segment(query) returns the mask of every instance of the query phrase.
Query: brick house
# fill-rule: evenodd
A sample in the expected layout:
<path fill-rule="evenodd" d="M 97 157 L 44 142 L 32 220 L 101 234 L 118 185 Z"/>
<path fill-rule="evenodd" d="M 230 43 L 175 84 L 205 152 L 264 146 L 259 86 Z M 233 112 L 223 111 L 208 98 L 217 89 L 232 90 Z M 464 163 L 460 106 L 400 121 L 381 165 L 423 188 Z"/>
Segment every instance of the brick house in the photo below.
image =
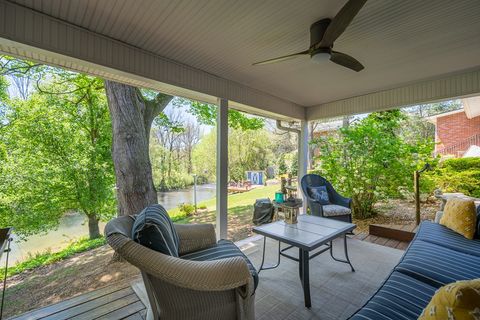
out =
<path fill-rule="evenodd" d="M 474 97 L 470 98 L 462 99 L 463 109 L 453 111 L 440 114 L 428 118 L 428 120 L 435 124 L 436 129 L 435 136 L 436 145 L 435 148 L 435 154 L 439 154 L 443 156 L 447 156 L 462 157 L 473 146 L 480 146 L 480 97 Z"/>

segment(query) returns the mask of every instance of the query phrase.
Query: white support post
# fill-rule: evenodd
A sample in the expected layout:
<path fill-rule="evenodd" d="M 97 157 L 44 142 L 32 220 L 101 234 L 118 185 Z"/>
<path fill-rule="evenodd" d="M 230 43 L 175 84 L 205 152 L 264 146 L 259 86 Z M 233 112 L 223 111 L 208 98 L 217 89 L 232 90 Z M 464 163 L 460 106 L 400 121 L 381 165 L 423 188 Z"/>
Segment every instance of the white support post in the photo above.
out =
<path fill-rule="evenodd" d="M 298 144 L 298 195 L 301 195 L 303 202 L 303 209 L 302 207 L 303 214 L 306 214 L 307 212 L 306 198 L 305 198 L 301 189 L 300 182 L 302 177 L 307 174 L 308 161 L 309 157 L 308 152 L 309 152 L 308 143 L 309 136 L 308 129 L 308 121 L 301 121 L 301 130 L 299 135 Z"/>
<path fill-rule="evenodd" d="M 217 239 L 226 239 L 227 237 L 228 198 L 228 100 L 219 98 L 217 104 L 217 127 L 216 166 L 216 231 Z"/>

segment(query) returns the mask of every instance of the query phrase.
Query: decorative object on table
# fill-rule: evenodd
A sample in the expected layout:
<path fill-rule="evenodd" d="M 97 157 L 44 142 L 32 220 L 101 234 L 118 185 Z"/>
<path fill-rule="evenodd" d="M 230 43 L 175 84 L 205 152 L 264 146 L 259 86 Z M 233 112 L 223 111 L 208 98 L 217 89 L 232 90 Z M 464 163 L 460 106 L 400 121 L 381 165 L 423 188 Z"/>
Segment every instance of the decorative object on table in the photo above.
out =
<path fill-rule="evenodd" d="M 275 195 L 275 201 L 278 203 L 283 203 L 284 201 L 284 194 L 281 192 L 276 192 Z"/>
<path fill-rule="evenodd" d="M 2 298 L 0 308 L 0 319 L 2 319 L 3 315 L 4 300 L 5 296 L 7 276 L 8 266 L 9 253 L 11 250 L 10 245 L 12 240 L 11 235 L 12 228 L 4 228 L 0 229 L 0 260 L 4 252 L 5 254 L 6 252 L 6 261 L 4 274 L 2 294 Z"/>
<path fill-rule="evenodd" d="M 473 280 L 464 280 L 450 283 L 438 289 L 418 319 L 422 320 L 461 319 L 478 319 L 478 315 L 480 314 L 480 279 L 475 279 Z"/>
<path fill-rule="evenodd" d="M 297 219 L 299 215 L 302 204 L 302 199 L 294 199 L 289 201 L 285 201 L 281 203 L 274 201 L 273 204 L 275 215 L 274 213 L 275 220 L 283 220 L 289 224 L 293 224 L 297 223 Z"/>
<path fill-rule="evenodd" d="M 255 225 L 259 225 L 272 222 L 273 216 L 273 212 L 274 210 L 272 202 L 268 198 L 264 198 L 262 199 L 256 199 L 254 206 L 254 212 L 252 221 Z"/>
<path fill-rule="evenodd" d="M 311 215 L 324 217 L 347 222 L 352 222 L 352 214 L 351 205 L 352 199 L 341 196 L 325 178 L 315 174 L 306 174 L 301 180 L 301 187 L 305 197 L 306 197 L 308 207 Z M 313 196 L 312 190 L 320 190 L 318 189 L 314 189 L 322 186 L 325 187 L 327 191 L 329 204 L 322 204 Z"/>
<path fill-rule="evenodd" d="M 443 214 L 440 220 L 440 224 L 462 235 L 466 238 L 471 240 L 474 239 L 476 229 L 477 225 L 477 214 L 474 202 L 473 201 L 459 198 L 453 198 L 448 200 L 445 206 Z"/>
<path fill-rule="evenodd" d="M 420 170 L 416 170 L 414 173 L 414 192 L 415 198 L 416 218 L 416 224 L 419 225 L 420 223 L 420 176 L 424 171 L 428 171 L 431 170 L 431 165 L 427 162 Z"/>

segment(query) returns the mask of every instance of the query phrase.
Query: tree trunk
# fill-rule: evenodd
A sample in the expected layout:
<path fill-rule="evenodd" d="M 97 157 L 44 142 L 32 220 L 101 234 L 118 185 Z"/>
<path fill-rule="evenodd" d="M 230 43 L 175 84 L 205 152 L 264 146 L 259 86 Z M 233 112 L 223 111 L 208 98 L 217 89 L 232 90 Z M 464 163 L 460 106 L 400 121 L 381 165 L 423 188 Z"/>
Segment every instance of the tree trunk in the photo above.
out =
<path fill-rule="evenodd" d="M 118 216 L 137 214 L 147 206 L 158 202 L 157 195 L 153 181 L 151 164 L 149 156 L 149 139 L 150 131 L 153 120 L 171 100 L 171 96 L 159 94 L 154 101 L 146 101 L 137 88 L 130 86 L 106 80 L 105 86 L 112 124 L 113 140 L 112 155 L 115 169 L 117 193 Z"/>
<path fill-rule="evenodd" d="M 88 215 L 88 219 L 89 237 L 91 239 L 95 239 L 101 237 L 101 235 L 99 229 L 99 222 L 98 218 L 94 215 Z"/>

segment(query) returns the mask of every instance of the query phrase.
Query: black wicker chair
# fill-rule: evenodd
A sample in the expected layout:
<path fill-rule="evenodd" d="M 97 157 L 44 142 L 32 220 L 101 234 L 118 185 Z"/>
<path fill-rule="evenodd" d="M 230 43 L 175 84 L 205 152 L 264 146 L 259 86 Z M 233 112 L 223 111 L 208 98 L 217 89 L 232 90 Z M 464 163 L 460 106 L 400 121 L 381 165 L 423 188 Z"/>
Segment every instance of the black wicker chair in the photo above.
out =
<path fill-rule="evenodd" d="M 352 199 L 341 196 L 325 178 L 315 174 L 306 174 L 301 180 L 301 184 L 302 190 L 307 200 L 307 204 L 311 215 L 329 218 L 346 222 L 352 222 L 352 214 L 351 205 Z M 322 205 L 316 200 L 311 197 L 310 187 L 317 187 L 320 186 L 326 186 L 330 204 L 326 205 Z"/>

